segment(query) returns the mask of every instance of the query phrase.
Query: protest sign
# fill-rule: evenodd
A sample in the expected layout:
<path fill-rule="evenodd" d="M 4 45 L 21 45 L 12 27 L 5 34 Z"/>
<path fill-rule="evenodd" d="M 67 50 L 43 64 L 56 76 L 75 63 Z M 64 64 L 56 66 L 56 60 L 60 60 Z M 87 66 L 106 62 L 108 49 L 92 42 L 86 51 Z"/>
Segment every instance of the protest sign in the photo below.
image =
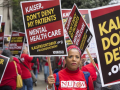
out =
<path fill-rule="evenodd" d="M 89 16 L 89 9 L 78 9 L 81 14 L 83 18 L 86 22 L 88 26 L 90 25 Z M 68 17 L 69 17 L 70 13 L 71 13 L 72 9 L 62 9 L 62 15 L 64 26 L 66 22 Z"/>
<path fill-rule="evenodd" d="M 119 74 L 120 76 L 120 34 L 120 5 L 109 5 L 111 6 L 106 6 L 98 8 L 93 9 L 90 11 L 92 20 L 94 36 L 96 45 L 96 48 L 97 58 L 99 62 L 99 67 L 101 80 L 102 82 L 102 86 L 106 86 L 115 84 L 120 83 L 119 81 L 115 81 L 120 79 Z"/>
<path fill-rule="evenodd" d="M 3 49 L 4 37 L 5 24 L 5 22 L 3 22 L 1 23 L 0 36 L 0 49 L 2 50 Z"/>
<path fill-rule="evenodd" d="M 9 61 L 9 58 L 6 57 L 2 55 L 0 55 L 0 85 L 2 80 L 2 79 L 4 75 L 4 73 L 6 69 L 7 65 Z"/>
<path fill-rule="evenodd" d="M 9 45 L 9 50 L 11 51 L 12 55 L 18 58 L 20 58 L 21 53 L 23 45 L 24 40 L 25 38 L 25 34 L 20 32 L 12 31 L 11 38 Z"/>
<path fill-rule="evenodd" d="M 61 56 L 59 55 L 65 56 L 67 55 L 65 41 L 63 27 L 62 21 L 61 12 L 60 0 L 52 0 L 46 1 L 48 0 L 43 0 L 41 1 L 35 1 L 21 2 L 21 6 L 23 17 L 23 18 L 25 29 L 26 34 L 27 38 L 27 42 L 29 46 L 28 48 L 29 54 L 29 55 L 34 56 Z"/>
<path fill-rule="evenodd" d="M 89 13 L 89 9 L 78 9 L 79 11 L 82 15 L 82 16 L 86 22 L 89 28 L 90 28 L 90 22 Z M 87 47 L 93 59 L 94 58 L 96 57 L 95 44 L 94 42 L 96 42 L 92 39 L 94 38 L 92 38 L 89 44 L 89 47 Z M 62 9 L 62 14 L 64 26 L 66 22 L 68 17 L 69 17 L 69 15 L 72 9 Z M 69 37 L 69 36 L 66 30 L 64 28 L 65 32 L 64 30 L 65 34 L 66 42 L 67 45 L 73 44 L 70 38 Z M 86 51 L 85 50 L 82 56 L 82 58 L 89 58 L 89 57 Z"/>
<path fill-rule="evenodd" d="M 67 29 L 68 34 L 71 39 L 74 45 L 75 43 L 78 47 L 79 45 L 79 47 L 80 48 L 82 55 L 85 50 L 87 46 L 92 38 L 92 35 L 86 23 L 82 17 L 82 16 L 78 10 L 76 5 L 74 4 L 73 8 L 69 16 L 65 25 L 66 31 Z"/>

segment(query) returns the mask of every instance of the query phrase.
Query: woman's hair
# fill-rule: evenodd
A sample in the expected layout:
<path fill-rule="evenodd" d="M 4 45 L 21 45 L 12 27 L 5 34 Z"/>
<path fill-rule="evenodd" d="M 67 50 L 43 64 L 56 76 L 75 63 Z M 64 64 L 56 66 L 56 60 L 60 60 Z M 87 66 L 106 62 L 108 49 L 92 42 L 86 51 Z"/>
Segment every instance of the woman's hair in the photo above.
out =
<path fill-rule="evenodd" d="M 12 52 L 11 54 L 10 50 L 6 49 L 4 51 L 3 49 L 2 55 L 6 56 L 7 57 L 11 57 L 12 56 Z"/>
<path fill-rule="evenodd" d="M 78 50 L 80 54 L 80 59 L 81 57 L 81 52 L 80 48 L 76 45 L 74 44 L 69 45 L 67 47 L 67 51 L 71 50 L 72 49 L 77 49 Z M 65 56 L 65 60 L 67 57 L 68 56 Z"/>

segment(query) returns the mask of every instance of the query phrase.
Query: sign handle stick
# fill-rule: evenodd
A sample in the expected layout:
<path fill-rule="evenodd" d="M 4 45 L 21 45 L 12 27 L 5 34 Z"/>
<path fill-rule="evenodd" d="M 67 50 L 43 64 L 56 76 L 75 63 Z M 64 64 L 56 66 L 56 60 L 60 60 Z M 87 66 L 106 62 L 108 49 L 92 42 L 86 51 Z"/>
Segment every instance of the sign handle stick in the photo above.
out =
<path fill-rule="evenodd" d="M 87 48 L 86 47 L 86 51 L 90 59 L 90 60 L 95 68 L 96 72 L 100 73 L 99 72 L 98 69 L 96 65 L 89 52 Z"/>
<path fill-rule="evenodd" d="M 51 64 L 50 57 L 47 57 L 48 61 L 49 69 L 49 74 L 52 75 L 53 73 L 52 74 L 52 69 Z"/>

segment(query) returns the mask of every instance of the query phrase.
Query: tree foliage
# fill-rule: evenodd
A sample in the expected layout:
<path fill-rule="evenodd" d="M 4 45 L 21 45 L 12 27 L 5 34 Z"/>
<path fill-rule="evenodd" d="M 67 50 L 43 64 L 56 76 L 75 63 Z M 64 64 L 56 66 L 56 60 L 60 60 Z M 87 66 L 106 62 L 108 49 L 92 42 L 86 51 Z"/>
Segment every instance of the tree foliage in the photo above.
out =
<path fill-rule="evenodd" d="M 71 9 L 74 3 L 76 4 L 79 9 L 88 9 L 102 6 L 108 5 L 108 3 L 112 0 L 61 0 L 62 9 L 63 8 L 67 8 Z"/>
<path fill-rule="evenodd" d="M 72 9 L 70 8 L 72 8 L 74 3 L 76 3 L 76 5 L 77 5 L 79 9 L 87 9 L 88 7 L 88 9 L 102 6 L 106 5 L 112 0 L 61 0 L 61 4 L 62 8 Z M 18 31 L 24 32 L 24 27 L 23 22 L 22 13 L 20 5 L 20 1 L 26 1 L 24 0 L 12 0 L 13 12 L 13 23 L 12 24 L 13 30 Z"/>
<path fill-rule="evenodd" d="M 13 0 L 13 6 L 12 4 L 13 8 L 13 16 L 12 27 L 14 31 L 19 31 L 24 32 L 24 27 L 23 22 L 22 13 L 20 5 L 20 1 L 25 1 L 23 0 Z"/>

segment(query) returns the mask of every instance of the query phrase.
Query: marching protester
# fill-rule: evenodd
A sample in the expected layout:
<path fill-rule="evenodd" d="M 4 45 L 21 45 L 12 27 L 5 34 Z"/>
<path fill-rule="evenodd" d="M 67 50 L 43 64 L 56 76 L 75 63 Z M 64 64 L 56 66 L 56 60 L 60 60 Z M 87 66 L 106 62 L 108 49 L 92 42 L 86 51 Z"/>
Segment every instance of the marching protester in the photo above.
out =
<path fill-rule="evenodd" d="M 3 49 L 8 49 L 9 45 L 9 43 L 5 38 L 4 40 L 4 44 Z"/>
<path fill-rule="evenodd" d="M 93 81 L 96 81 L 97 77 L 96 71 L 92 63 L 89 64 L 84 66 L 83 66 L 81 70 L 84 71 L 88 71 L 91 75 Z M 94 58 L 94 60 L 96 64 L 97 68 L 98 66 L 96 58 Z"/>
<path fill-rule="evenodd" d="M 84 71 L 88 71 L 89 72 L 91 76 L 93 81 L 94 87 L 95 90 L 101 90 L 102 87 L 100 79 L 98 74 L 95 69 L 95 68 L 91 62 L 90 64 L 83 66 L 81 70 Z M 98 69 L 98 65 L 96 57 L 95 59 L 94 57 L 94 61 Z"/>
<path fill-rule="evenodd" d="M 88 64 L 90 63 L 86 61 L 86 58 L 83 58 L 81 57 L 82 66 L 84 66 Z"/>
<path fill-rule="evenodd" d="M 25 90 L 26 87 L 27 89 L 28 90 L 33 90 L 33 82 L 32 77 L 30 72 L 31 68 L 31 63 L 37 62 L 36 61 L 37 59 L 29 56 L 28 53 L 27 45 L 26 47 L 24 44 L 23 48 L 23 52 L 21 56 L 21 60 L 19 61 L 21 61 L 20 66 L 21 66 L 22 74 L 21 76 L 23 80 L 23 87 L 19 90 Z"/>
<path fill-rule="evenodd" d="M 20 66 L 18 64 L 17 60 L 14 58 L 13 58 L 11 53 L 10 50 L 6 49 L 8 50 L 3 50 L 2 55 L 3 55 L 10 58 L 10 60 L 6 68 L 6 70 L 3 77 L 2 81 L 0 85 L 0 90 L 16 90 L 16 84 L 17 76 L 16 69 L 15 65 L 13 61 L 15 61 L 17 66 L 18 73 L 21 74 L 22 72 Z"/>
<path fill-rule="evenodd" d="M 64 59 L 65 59 L 63 55 L 62 57 L 60 57 L 58 64 L 58 69 L 61 70 L 63 69 L 65 64 Z"/>
<path fill-rule="evenodd" d="M 33 63 L 31 63 L 32 68 L 34 75 L 35 73 L 36 78 L 38 78 L 39 66 L 39 60 L 37 56 L 37 61 Z M 34 82 L 35 86 L 37 86 L 37 82 L 38 81 Z"/>
<path fill-rule="evenodd" d="M 68 45 L 67 52 L 68 50 L 68 55 L 66 58 L 65 56 L 66 68 L 60 71 L 59 72 L 52 75 L 49 75 L 48 78 L 48 83 L 47 90 L 53 90 L 53 87 L 56 90 L 72 89 L 79 90 L 87 90 L 88 87 L 89 89 L 90 90 L 94 90 L 93 82 L 91 77 L 89 73 L 88 72 L 84 72 L 84 73 L 80 70 L 79 69 L 81 55 L 81 51 L 80 51 L 79 47 L 78 47 L 75 45 L 70 45 L 69 47 Z M 72 84 L 75 83 L 74 85 Z M 86 76 L 87 74 L 87 78 Z M 59 82 L 58 80 L 59 78 Z M 85 79 L 86 78 L 88 79 Z M 68 83 L 70 84 L 67 84 Z"/>
<path fill-rule="evenodd" d="M 44 67 L 44 73 L 45 83 L 49 82 L 48 81 L 47 78 L 49 75 L 49 69 L 47 57 L 42 57 L 43 62 L 45 62 Z M 51 56 L 51 61 L 53 61 L 52 58 Z"/>

